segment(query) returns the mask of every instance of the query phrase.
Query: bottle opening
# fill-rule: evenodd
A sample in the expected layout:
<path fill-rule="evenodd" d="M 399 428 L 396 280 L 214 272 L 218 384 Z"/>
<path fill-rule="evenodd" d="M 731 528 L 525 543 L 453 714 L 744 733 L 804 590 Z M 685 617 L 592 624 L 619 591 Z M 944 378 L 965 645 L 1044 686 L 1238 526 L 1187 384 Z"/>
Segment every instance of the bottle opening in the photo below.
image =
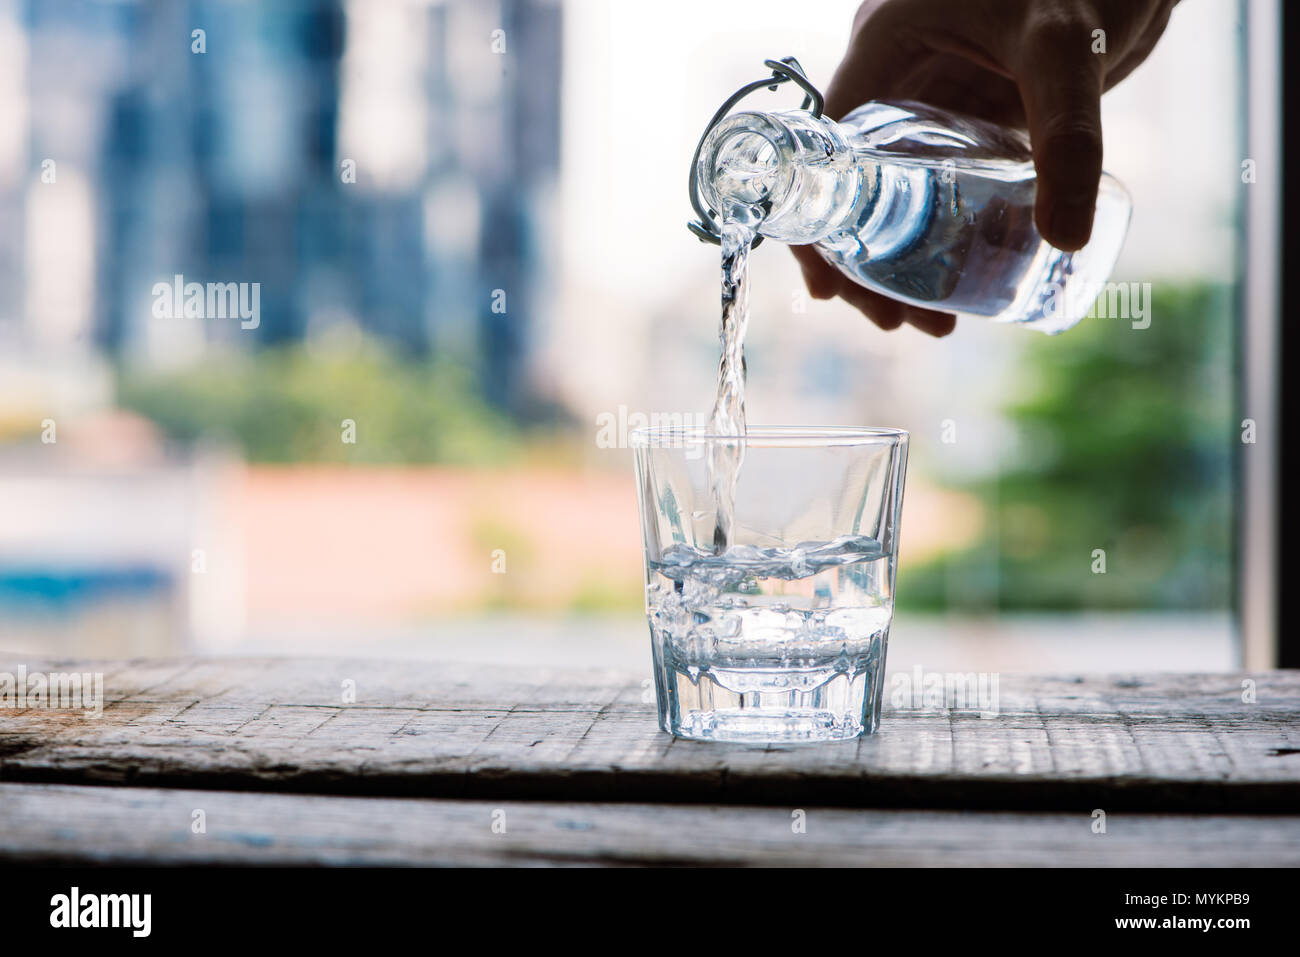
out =
<path fill-rule="evenodd" d="M 738 208 L 767 211 L 783 202 L 789 191 L 792 179 L 789 144 L 782 128 L 767 115 L 755 113 L 732 114 L 718 124 L 709 135 L 701 152 L 697 173 L 703 197 L 714 209 L 725 217 Z"/>
<path fill-rule="evenodd" d="M 760 235 L 786 242 L 811 243 L 824 238 L 843 218 L 858 196 L 858 176 L 852 164 L 852 152 L 831 122 L 802 110 L 773 114 L 751 112 L 729 115 L 712 129 L 701 149 L 695 173 L 701 196 L 722 219 L 740 219 L 747 210 L 761 218 Z"/>
<path fill-rule="evenodd" d="M 780 163 L 775 145 L 761 133 L 747 130 L 739 130 L 729 136 L 719 145 L 713 161 L 712 184 L 720 199 L 743 205 L 757 205 L 769 199 L 778 184 Z"/>

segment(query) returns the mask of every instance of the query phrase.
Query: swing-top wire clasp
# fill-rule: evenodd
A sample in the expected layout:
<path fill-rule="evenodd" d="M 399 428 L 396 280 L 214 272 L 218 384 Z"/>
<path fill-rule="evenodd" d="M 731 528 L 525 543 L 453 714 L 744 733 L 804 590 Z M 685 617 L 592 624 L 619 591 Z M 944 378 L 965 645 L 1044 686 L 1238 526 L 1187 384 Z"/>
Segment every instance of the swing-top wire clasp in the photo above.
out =
<path fill-rule="evenodd" d="M 737 103 L 752 93 L 764 88 L 775 91 L 784 83 L 793 82 L 806 93 L 801 108 L 810 111 L 814 117 L 821 117 L 825 98 L 808 80 L 797 60 L 791 56 L 779 60 L 767 59 L 763 64 L 772 71 L 772 75 L 745 85 L 729 97 L 714 115 L 699 140 L 692 159 L 688 185 L 690 201 L 699 219 L 687 223 L 689 229 L 702 241 L 716 245 L 721 243 L 721 226 L 718 220 L 718 213 L 705 205 L 700 195 L 697 168 L 703 146 L 710 133 L 719 122 L 730 113 Z M 752 245 L 757 246 L 763 238 L 758 235 Z"/>

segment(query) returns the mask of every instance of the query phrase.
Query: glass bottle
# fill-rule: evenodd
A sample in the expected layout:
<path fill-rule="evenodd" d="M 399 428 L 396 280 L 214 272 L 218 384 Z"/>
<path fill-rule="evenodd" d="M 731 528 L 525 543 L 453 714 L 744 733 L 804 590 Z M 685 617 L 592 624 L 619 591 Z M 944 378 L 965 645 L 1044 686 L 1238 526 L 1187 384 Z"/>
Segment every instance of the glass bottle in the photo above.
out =
<path fill-rule="evenodd" d="M 872 101 L 837 122 L 810 110 L 735 113 L 718 119 L 701 144 L 694 173 L 701 195 L 723 220 L 757 212 L 762 216 L 759 234 L 792 244 L 815 244 L 823 258 L 860 285 L 911 305 L 1025 325 L 1051 333 L 1069 328 L 1087 313 L 1118 258 L 1132 209 L 1126 189 L 1108 173 L 1101 176 L 1091 239 L 1076 253 L 1057 250 L 1040 237 L 1033 220 L 1036 180 L 1027 138 L 1022 132 L 915 102 Z"/>

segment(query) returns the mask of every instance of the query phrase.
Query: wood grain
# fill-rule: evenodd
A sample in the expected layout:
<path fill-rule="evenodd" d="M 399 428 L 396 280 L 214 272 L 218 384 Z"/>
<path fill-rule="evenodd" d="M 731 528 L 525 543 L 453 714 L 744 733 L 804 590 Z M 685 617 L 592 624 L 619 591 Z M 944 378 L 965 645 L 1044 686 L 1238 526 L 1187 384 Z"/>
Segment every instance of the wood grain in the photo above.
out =
<path fill-rule="evenodd" d="M 807 746 L 735 746 L 678 741 L 658 731 L 639 673 L 549 672 L 475 666 L 334 659 L 184 659 L 103 663 L 0 659 L 0 671 L 104 671 L 106 707 L 98 720 L 71 711 L 0 710 L 0 781 L 505 800 L 676 802 L 794 806 L 971 808 L 1086 811 L 1300 812 L 1300 671 L 1251 675 L 1001 676 L 998 717 L 938 709 L 886 712 L 880 734 L 855 741 Z M 1255 701 L 1243 702 L 1243 678 L 1254 681 Z M 344 684 L 355 681 L 356 703 L 343 704 Z"/>
<path fill-rule="evenodd" d="M 480 801 L 336 797 L 196 790 L 0 784 L 0 863 L 100 865 L 643 866 L 1029 866 L 1144 867 L 1293 866 L 1300 862 L 1300 817 L 1113 814 L 1108 816 L 1106 833 L 1094 833 L 1090 814 L 803 808 L 802 834 L 793 829 L 793 809 L 772 807 Z M 195 811 L 202 811 L 203 833 L 194 833 Z"/>

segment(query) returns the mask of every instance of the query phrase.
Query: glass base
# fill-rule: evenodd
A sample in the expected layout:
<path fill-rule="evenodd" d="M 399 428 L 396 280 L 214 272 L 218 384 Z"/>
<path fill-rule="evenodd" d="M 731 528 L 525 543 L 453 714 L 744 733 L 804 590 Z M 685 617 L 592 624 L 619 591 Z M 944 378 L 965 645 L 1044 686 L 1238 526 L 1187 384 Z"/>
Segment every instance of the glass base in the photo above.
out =
<path fill-rule="evenodd" d="M 881 699 L 875 659 L 860 663 L 866 666 L 850 671 L 833 668 L 811 669 L 682 669 L 667 663 L 659 669 L 660 728 L 680 737 L 695 740 L 746 743 L 789 743 L 844 740 L 875 732 L 879 726 Z"/>

